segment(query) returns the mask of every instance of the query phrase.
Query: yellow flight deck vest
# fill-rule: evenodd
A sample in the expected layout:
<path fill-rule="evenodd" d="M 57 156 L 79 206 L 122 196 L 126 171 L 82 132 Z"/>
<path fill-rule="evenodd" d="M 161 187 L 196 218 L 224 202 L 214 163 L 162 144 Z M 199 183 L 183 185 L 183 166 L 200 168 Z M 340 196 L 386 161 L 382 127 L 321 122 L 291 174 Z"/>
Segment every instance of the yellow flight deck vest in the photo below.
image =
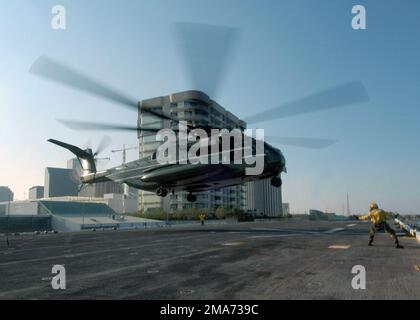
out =
<path fill-rule="evenodd" d="M 359 219 L 362 220 L 368 220 L 370 219 L 373 224 L 376 225 L 377 225 L 383 222 L 386 222 L 387 218 L 387 212 L 381 209 L 375 209 L 371 211 L 370 212 L 368 215 L 360 217 Z"/>

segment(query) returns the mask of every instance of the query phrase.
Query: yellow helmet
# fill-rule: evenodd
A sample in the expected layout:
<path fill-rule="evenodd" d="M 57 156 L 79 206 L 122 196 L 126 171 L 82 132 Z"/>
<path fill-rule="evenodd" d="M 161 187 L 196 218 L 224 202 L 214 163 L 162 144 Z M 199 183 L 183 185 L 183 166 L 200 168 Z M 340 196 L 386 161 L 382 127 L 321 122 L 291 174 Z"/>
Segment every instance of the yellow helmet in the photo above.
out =
<path fill-rule="evenodd" d="M 370 204 L 370 210 L 378 209 L 378 204 L 374 202 Z"/>

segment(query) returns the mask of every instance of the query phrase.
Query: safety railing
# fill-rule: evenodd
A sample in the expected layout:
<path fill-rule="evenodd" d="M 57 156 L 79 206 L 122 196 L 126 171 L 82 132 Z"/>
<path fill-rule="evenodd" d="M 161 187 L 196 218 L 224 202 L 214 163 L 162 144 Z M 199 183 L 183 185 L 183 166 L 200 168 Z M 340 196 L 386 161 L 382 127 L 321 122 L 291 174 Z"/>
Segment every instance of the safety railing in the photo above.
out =
<path fill-rule="evenodd" d="M 395 218 L 395 220 L 394 221 L 404 230 L 413 237 L 418 238 L 416 239 L 420 241 L 420 232 L 418 235 L 416 228 L 413 227 L 401 220 L 402 219 Z"/>

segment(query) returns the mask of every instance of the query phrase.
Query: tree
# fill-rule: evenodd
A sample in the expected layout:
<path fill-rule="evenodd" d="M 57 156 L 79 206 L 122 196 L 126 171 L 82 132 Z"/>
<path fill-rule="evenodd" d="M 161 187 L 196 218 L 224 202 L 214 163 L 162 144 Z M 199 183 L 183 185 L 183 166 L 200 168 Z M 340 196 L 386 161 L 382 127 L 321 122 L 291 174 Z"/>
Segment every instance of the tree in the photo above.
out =
<path fill-rule="evenodd" d="M 241 211 L 237 208 L 232 208 L 227 212 L 226 217 L 231 218 L 236 218 L 240 215 Z"/>
<path fill-rule="evenodd" d="M 221 220 L 226 218 L 226 213 L 224 207 L 221 206 L 217 208 L 215 213 L 216 217 L 216 218 Z"/>

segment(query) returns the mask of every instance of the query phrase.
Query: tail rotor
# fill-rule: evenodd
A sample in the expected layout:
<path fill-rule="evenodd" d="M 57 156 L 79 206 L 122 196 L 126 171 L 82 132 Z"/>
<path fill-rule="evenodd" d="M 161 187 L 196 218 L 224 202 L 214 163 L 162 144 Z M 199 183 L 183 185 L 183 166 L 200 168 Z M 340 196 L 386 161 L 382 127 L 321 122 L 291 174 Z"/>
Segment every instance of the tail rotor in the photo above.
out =
<path fill-rule="evenodd" d="M 73 153 L 77 158 L 79 162 L 79 165 L 75 164 L 73 167 L 75 173 L 75 177 L 80 182 L 80 177 L 97 172 L 97 160 L 106 160 L 111 158 L 98 158 L 98 155 L 102 153 L 104 150 L 110 146 L 112 142 L 110 136 L 104 136 L 101 140 L 94 152 L 91 148 L 82 149 L 76 146 L 52 139 L 47 140 L 50 142 L 66 149 Z"/>

